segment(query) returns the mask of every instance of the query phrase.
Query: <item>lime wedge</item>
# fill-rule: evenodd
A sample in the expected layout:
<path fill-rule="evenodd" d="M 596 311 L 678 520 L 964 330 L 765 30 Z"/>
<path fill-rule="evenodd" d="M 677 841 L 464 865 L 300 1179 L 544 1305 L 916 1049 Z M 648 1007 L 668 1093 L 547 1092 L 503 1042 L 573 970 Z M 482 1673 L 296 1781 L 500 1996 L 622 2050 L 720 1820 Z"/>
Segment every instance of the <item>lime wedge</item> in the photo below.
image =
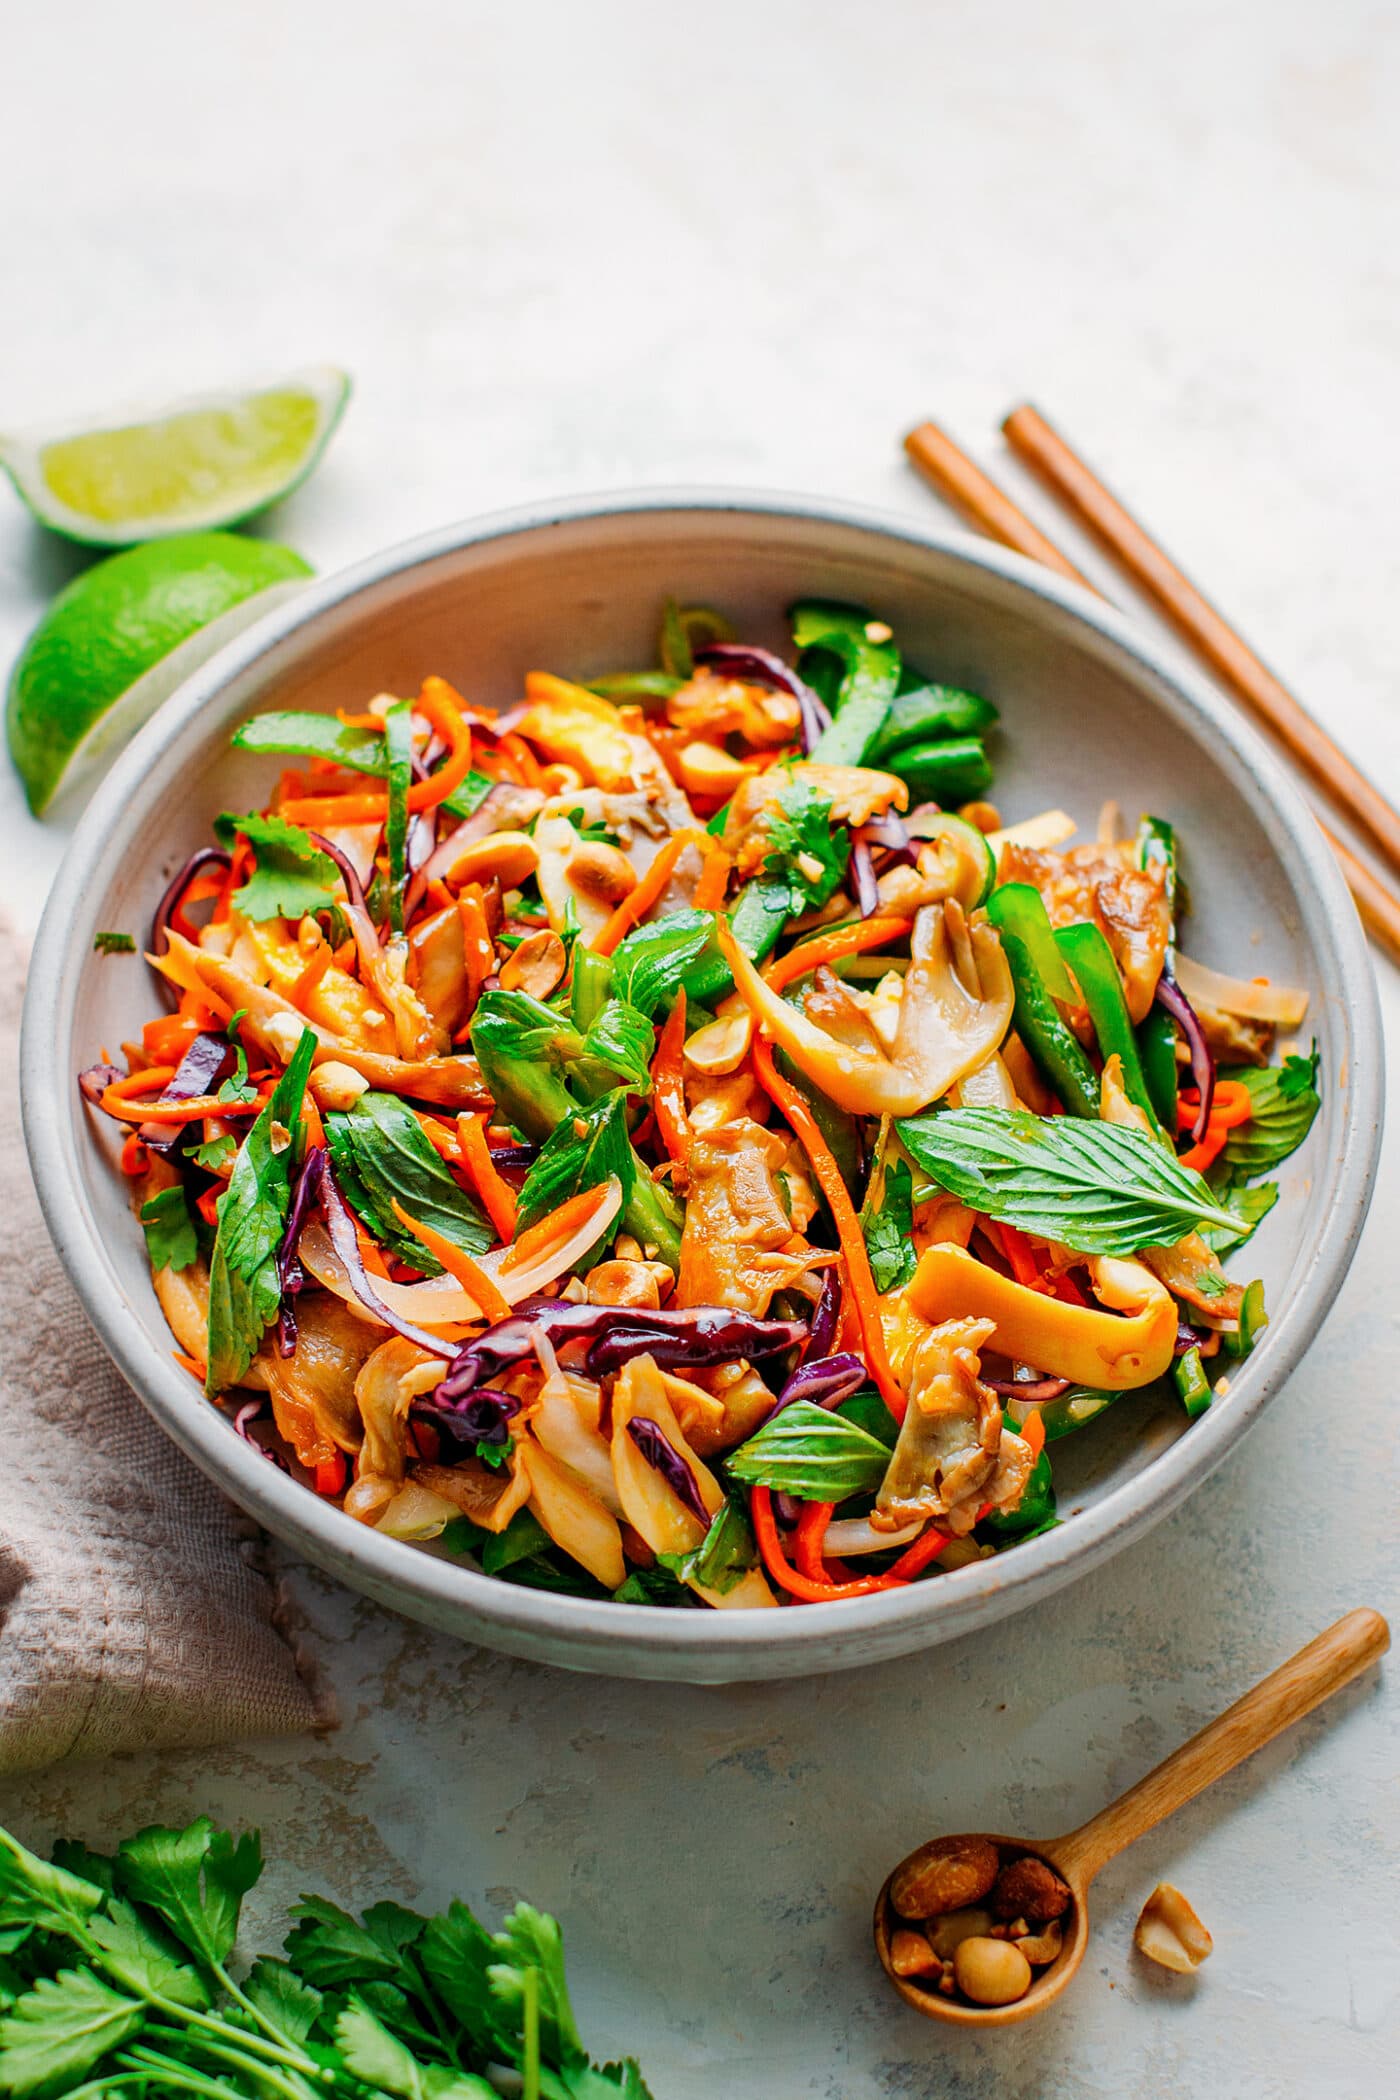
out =
<path fill-rule="evenodd" d="M 151 542 L 99 561 L 61 591 L 33 631 L 12 673 L 6 705 L 6 733 L 10 752 L 35 814 L 48 810 L 60 788 L 83 789 L 179 682 L 215 650 L 313 572 L 297 553 L 278 544 L 225 533 L 207 533 Z"/>
<path fill-rule="evenodd" d="M 285 496 L 311 471 L 339 420 L 351 390 L 348 374 L 328 366 L 310 369 L 270 387 L 187 400 L 141 416 L 110 416 L 76 431 L 33 433 L 0 439 L 0 460 L 29 509 L 45 526 L 83 543 L 115 546 L 239 522 Z"/>

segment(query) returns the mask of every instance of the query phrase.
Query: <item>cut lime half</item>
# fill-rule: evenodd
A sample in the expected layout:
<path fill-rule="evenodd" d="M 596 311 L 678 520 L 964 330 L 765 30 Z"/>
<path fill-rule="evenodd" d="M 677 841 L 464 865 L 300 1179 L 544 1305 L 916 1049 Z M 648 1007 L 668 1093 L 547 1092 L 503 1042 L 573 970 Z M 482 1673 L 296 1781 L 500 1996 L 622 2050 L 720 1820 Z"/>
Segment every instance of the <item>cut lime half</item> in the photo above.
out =
<path fill-rule="evenodd" d="M 346 372 L 322 365 L 267 386 L 188 399 L 158 410 L 109 415 L 74 430 L 27 433 L 0 439 L 0 459 L 24 502 L 44 525 L 76 541 L 113 547 L 240 522 L 290 493 L 312 469 L 341 417 L 352 385 Z"/>

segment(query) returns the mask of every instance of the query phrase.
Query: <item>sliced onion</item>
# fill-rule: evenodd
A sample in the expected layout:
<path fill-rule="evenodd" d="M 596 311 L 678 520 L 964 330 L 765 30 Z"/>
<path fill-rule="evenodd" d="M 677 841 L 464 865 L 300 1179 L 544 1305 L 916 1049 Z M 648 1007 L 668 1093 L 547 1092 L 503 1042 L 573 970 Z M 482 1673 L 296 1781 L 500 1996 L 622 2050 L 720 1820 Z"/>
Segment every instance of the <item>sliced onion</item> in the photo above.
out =
<path fill-rule="evenodd" d="M 981 1382 L 1000 1395 L 1033 1404 L 1043 1404 L 1058 1398 L 1069 1388 L 1071 1381 L 1066 1378 L 1045 1376 L 1029 1380 L 999 1380 L 984 1378 Z"/>
<path fill-rule="evenodd" d="M 1307 1012 L 1309 994 L 1301 989 L 1274 983 L 1256 983 L 1235 979 L 1197 963 L 1178 951 L 1174 966 L 1174 977 L 1188 999 L 1200 1005 L 1219 1009 L 1238 1017 L 1291 1029 L 1300 1026 Z"/>
<path fill-rule="evenodd" d="M 694 661 L 709 664 L 737 679 L 766 686 L 786 693 L 797 700 L 801 714 L 803 748 L 809 753 L 825 730 L 831 726 L 831 715 L 822 699 L 781 659 L 767 650 L 736 644 L 713 643 L 694 651 Z"/>
<path fill-rule="evenodd" d="M 355 1222 L 323 1155 L 318 1177 L 320 1198 L 331 1244 L 346 1273 L 357 1299 L 372 1317 L 430 1353 L 451 1359 L 457 1352 L 457 1344 L 434 1335 L 401 1316 L 379 1297 L 364 1265 L 359 1248 Z"/>
<path fill-rule="evenodd" d="M 862 837 L 857 836 L 852 845 L 850 855 L 850 872 L 853 891 L 861 919 L 868 919 L 878 912 L 880 901 L 870 847 Z"/>
<path fill-rule="evenodd" d="M 612 1177 L 598 1187 L 596 1205 L 564 1236 L 545 1240 L 538 1252 L 522 1260 L 515 1246 L 494 1249 L 477 1258 L 477 1265 L 490 1277 L 511 1305 L 538 1294 L 559 1277 L 571 1271 L 616 1217 L 623 1201 L 620 1183 Z M 467 1289 L 447 1274 L 409 1285 L 375 1278 L 375 1289 L 384 1304 L 403 1318 L 433 1325 L 460 1324 L 482 1318 L 484 1312 Z M 322 1225 L 312 1221 L 302 1233 L 299 1250 L 302 1262 L 320 1284 L 353 1305 L 361 1299 Z"/>
<path fill-rule="evenodd" d="M 1154 998 L 1181 1028 L 1188 1047 L 1192 1076 L 1199 1093 L 1199 1105 L 1191 1132 L 1193 1143 L 1200 1143 L 1205 1136 L 1212 1104 L 1215 1084 L 1215 1063 L 1199 1019 L 1190 1001 L 1165 967 L 1154 990 Z"/>
<path fill-rule="evenodd" d="M 827 1528 L 823 1541 L 823 1553 L 842 1559 L 888 1550 L 909 1544 L 924 1532 L 927 1520 L 920 1518 L 894 1532 L 874 1530 L 867 1517 L 833 1521 Z"/>
<path fill-rule="evenodd" d="M 383 958 L 379 937 L 368 911 L 365 895 L 359 876 L 347 855 L 322 833 L 311 831 L 307 836 L 332 858 L 340 872 L 346 892 L 346 903 L 340 907 L 350 925 L 362 967 L 372 983 L 382 966 Z"/>

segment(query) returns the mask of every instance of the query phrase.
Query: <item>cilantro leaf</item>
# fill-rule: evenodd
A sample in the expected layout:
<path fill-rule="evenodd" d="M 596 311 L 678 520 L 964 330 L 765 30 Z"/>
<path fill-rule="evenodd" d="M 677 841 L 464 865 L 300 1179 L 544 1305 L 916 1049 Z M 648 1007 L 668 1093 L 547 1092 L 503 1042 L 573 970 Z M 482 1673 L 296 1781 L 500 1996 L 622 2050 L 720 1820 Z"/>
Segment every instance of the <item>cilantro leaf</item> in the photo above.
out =
<path fill-rule="evenodd" d="M 217 1228 L 210 1263 L 207 1392 L 211 1397 L 240 1380 L 277 1312 L 281 1295 L 276 1259 L 289 1208 L 292 1177 L 300 1157 L 300 1109 L 316 1043 L 314 1032 L 307 1028 L 267 1104 L 250 1129 L 217 1208 Z M 274 1151 L 274 1124 L 294 1134 L 292 1143 Z"/>
<path fill-rule="evenodd" d="M 297 1922 L 285 1942 L 286 1953 L 301 1977 L 321 1990 L 334 1990 L 372 1981 L 389 1982 L 414 1991 L 419 1985 L 417 1970 L 405 1958 L 425 1928 L 423 1918 L 391 1902 L 370 1907 L 361 1923 L 325 1898 L 305 1894 L 290 1913 Z"/>
<path fill-rule="evenodd" d="M 499 2028 L 499 2009 L 487 1974 L 496 1954 L 492 1937 L 465 1904 L 454 1900 L 446 1912 L 430 1917 L 423 1933 L 421 1955 L 424 1969 L 447 2009 L 467 2032 L 494 2040 Z"/>
<path fill-rule="evenodd" d="M 883 1177 L 883 1197 L 877 1207 L 863 1206 L 860 1219 L 876 1288 L 881 1294 L 900 1287 L 911 1279 L 917 1263 L 912 1238 L 912 1173 L 903 1159 L 887 1162 Z"/>
<path fill-rule="evenodd" d="M 53 1845 L 50 1856 L 53 1865 L 100 1888 L 109 1896 L 115 1892 L 115 1860 L 110 1856 L 96 1852 L 80 1841 L 60 1837 Z"/>
<path fill-rule="evenodd" d="M 129 933 L 118 931 L 97 931 L 94 936 L 93 951 L 105 955 L 135 952 L 136 944 L 134 937 Z"/>
<path fill-rule="evenodd" d="M 764 875 L 788 885 L 788 915 L 797 915 L 827 903 L 844 879 L 851 846 L 845 827 L 832 831 L 830 801 L 820 798 L 808 783 L 789 774 L 779 789 L 775 801 L 764 809 L 763 826 L 768 849 L 763 864 Z"/>
<path fill-rule="evenodd" d="M 400 1223 L 392 1207 L 396 1200 L 409 1216 L 432 1227 L 471 1256 L 479 1255 L 495 1244 L 495 1232 L 474 1200 L 462 1189 L 425 1136 L 416 1118 L 397 1096 L 370 1090 L 360 1096 L 351 1110 L 328 1113 L 324 1120 L 333 1166 L 347 1199 L 377 1240 L 425 1274 L 441 1274 L 440 1265 Z"/>
<path fill-rule="evenodd" d="M 223 845 L 231 850 L 241 834 L 254 853 L 256 866 L 248 881 L 233 893 L 233 905 L 247 920 L 261 921 L 281 917 L 300 918 L 335 905 L 341 893 L 341 875 L 334 861 L 314 845 L 307 831 L 276 816 L 236 815 L 225 812 L 214 819 L 214 830 Z"/>
<path fill-rule="evenodd" d="M 151 1991 L 177 2004 L 201 2011 L 209 2004 L 209 1995 L 198 1973 L 181 1959 L 177 1947 L 122 1898 L 111 1897 L 105 1912 L 93 1917 L 89 1929 L 91 1938 L 103 1949 L 103 1966 L 112 1977 L 139 1996 Z"/>
<path fill-rule="evenodd" d="M 184 1945 L 209 1967 L 222 1965 L 234 1946 L 242 1896 L 257 1882 L 263 1868 L 258 1833 L 246 1831 L 236 1842 L 230 1833 L 217 1829 L 208 1817 L 202 1817 L 183 1830 L 151 1825 L 120 1845 L 118 1856 L 118 1882 L 125 1894 L 156 1909 Z"/>
<path fill-rule="evenodd" d="M 293 2043 L 304 2043 L 315 2028 L 324 2004 L 322 1993 L 298 1976 L 290 1964 L 274 1957 L 261 1957 L 255 1963 L 244 1986 L 246 1996 L 262 2015 Z"/>
<path fill-rule="evenodd" d="M 45 1862 L 27 1850 L 6 1832 L 0 1829 L 0 1928 L 29 1926 L 70 1935 L 81 1933 L 89 1916 L 101 1906 L 104 1889 L 61 1864 Z"/>
<path fill-rule="evenodd" d="M 195 1225 L 183 1184 L 177 1181 L 146 1200 L 139 1213 L 153 1270 L 169 1269 L 177 1272 L 192 1265 L 198 1259 L 199 1249 Z"/>
<path fill-rule="evenodd" d="M 546 2061 L 566 2067 L 587 2061 L 571 2008 L 564 1971 L 562 1933 L 556 1920 L 522 1901 L 509 1915 L 492 1943 L 499 1959 L 487 1969 L 489 1985 L 512 2030 L 518 2029 L 523 2019 L 526 1970 L 535 1969 L 539 1979 L 539 2019 L 541 2054 Z"/>
<path fill-rule="evenodd" d="M 558 1208 L 565 1200 L 614 1176 L 622 1183 L 624 1205 L 633 1185 L 635 1158 L 629 1138 L 626 1115 L 627 1093 L 620 1088 L 567 1118 L 545 1143 L 521 1187 L 517 1208 L 518 1230 L 523 1230 Z M 622 1216 L 621 1210 L 599 1245 L 609 1244 Z"/>
<path fill-rule="evenodd" d="M 26 2095 L 58 2095 L 77 2083 L 100 2059 L 134 2035 L 145 2022 L 146 2007 L 106 1985 L 90 1968 L 61 1970 L 56 1976 L 41 1976 L 0 2021 L 0 2085 L 17 2100 Z"/>
<path fill-rule="evenodd" d="M 240 1008 L 231 1016 L 225 1033 L 234 1050 L 234 1069 L 218 1088 L 216 1097 L 221 1103 L 244 1105 L 256 1099 L 256 1089 L 248 1083 L 248 1062 L 239 1031 L 241 1022 L 246 1018 L 247 1008 Z"/>
<path fill-rule="evenodd" d="M 195 1147 L 188 1155 L 195 1164 L 211 1172 L 218 1172 L 237 1149 L 237 1141 L 231 1132 L 224 1131 Z"/>

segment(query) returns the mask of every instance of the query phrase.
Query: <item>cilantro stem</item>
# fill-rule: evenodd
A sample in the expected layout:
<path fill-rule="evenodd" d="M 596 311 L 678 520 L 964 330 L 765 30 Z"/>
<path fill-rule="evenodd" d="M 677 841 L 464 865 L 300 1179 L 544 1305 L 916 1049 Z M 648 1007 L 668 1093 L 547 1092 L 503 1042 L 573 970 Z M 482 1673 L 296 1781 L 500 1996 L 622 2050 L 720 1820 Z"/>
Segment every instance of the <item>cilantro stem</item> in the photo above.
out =
<path fill-rule="evenodd" d="M 318 2069 L 312 2060 L 294 2049 L 288 2054 L 288 2038 L 240 1987 L 221 1964 L 214 1963 L 211 1971 L 227 1993 L 257 2024 L 284 2055 L 284 2060 L 315 2075 Z M 249 2042 L 255 2041 L 256 2037 L 248 2037 Z"/>
<path fill-rule="evenodd" d="M 307 2100 L 306 2086 L 285 2076 L 271 2065 L 251 2056 L 250 2051 L 259 2046 L 256 2037 L 247 2036 L 240 2030 L 224 2027 L 221 2032 L 237 2039 L 239 2047 L 225 2047 L 215 2041 L 186 2036 L 180 2031 L 153 2025 L 146 2032 L 177 2041 L 189 2040 L 205 2054 L 286 2095 L 288 2100 Z M 218 2092 L 223 2100 L 227 2100 L 227 2088 L 211 2082 L 200 2090 Z M 325 2085 L 324 2075 L 319 2066 L 309 2065 L 310 2070 L 318 2085 Z M 290 2070 L 297 2067 L 284 2057 Z"/>
<path fill-rule="evenodd" d="M 540 1979 L 538 1967 L 530 1966 L 522 1974 L 523 2023 L 523 2079 L 521 2100 L 540 2100 L 541 2057 L 540 2052 Z"/>
<path fill-rule="evenodd" d="M 207 2076 L 180 2060 L 138 2045 L 122 2053 L 117 2061 L 139 2067 L 139 2076 L 147 2083 L 154 2076 L 159 2078 L 162 2085 L 204 2096 L 209 2100 L 229 2100 L 230 2089 L 227 2084 Z M 94 2081 L 94 2086 L 106 2091 L 114 2084 L 128 2081 Z M 258 2066 L 258 2076 L 267 2080 L 270 2076 Z M 76 2100 L 76 2095 L 70 2095 L 67 2100 Z"/>
<path fill-rule="evenodd" d="M 268 2059 L 267 2065 L 258 2060 L 255 2067 L 259 2076 L 276 2081 L 277 2075 L 272 2066 L 279 2065 L 289 2070 L 310 2075 L 319 2083 L 322 2079 L 321 2067 L 300 2052 L 272 2044 L 259 2036 L 234 2027 L 214 2016 L 207 2016 L 150 1996 L 146 2002 L 199 2030 L 198 2034 L 187 2034 L 183 2027 L 152 2024 L 147 2031 L 172 2040 L 187 2041 L 215 2055 L 222 2053 L 218 2044 L 236 2043 L 238 2058 L 246 2061 L 249 2056 Z M 214 2040 L 204 2040 L 205 2033 L 212 2036 Z M 299 2092 L 296 2100 L 305 2100 Z M 288 2085 L 285 2090 L 296 2091 Z"/>

